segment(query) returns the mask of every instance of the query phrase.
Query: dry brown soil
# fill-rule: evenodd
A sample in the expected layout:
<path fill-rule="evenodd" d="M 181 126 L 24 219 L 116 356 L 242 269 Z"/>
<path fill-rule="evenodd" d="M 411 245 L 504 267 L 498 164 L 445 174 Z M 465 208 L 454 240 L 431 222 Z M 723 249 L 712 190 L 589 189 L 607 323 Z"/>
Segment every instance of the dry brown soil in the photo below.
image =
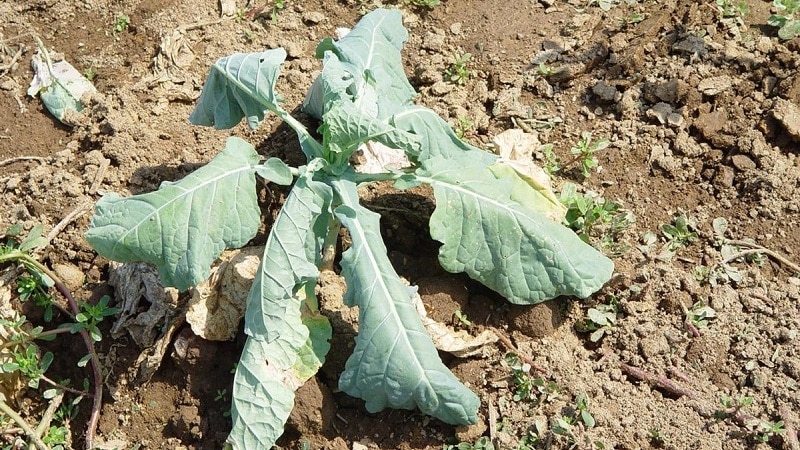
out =
<path fill-rule="evenodd" d="M 365 203 L 383 215 L 384 234 L 399 272 L 418 286 L 432 317 L 450 324 L 459 309 L 474 323 L 473 332 L 493 326 L 537 366 L 531 374 L 558 385 L 558 392 L 529 401 L 513 401 L 515 386 L 500 343 L 483 358 L 459 359 L 443 354 L 446 364 L 482 399 L 481 425 L 461 430 L 406 410 L 367 414 L 362 402 L 337 391 L 337 377 L 352 346 L 352 329 L 335 329 L 332 354 L 318 376 L 302 388 L 281 448 L 440 449 L 444 443 L 490 436 L 498 448 L 704 449 L 798 448 L 796 431 L 800 426 L 800 276 L 787 264 L 767 255 L 760 264 L 736 260 L 742 280 L 712 283 L 694 276 L 699 265 L 711 267 L 723 260 L 711 223 L 720 216 L 729 222 L 728 239 L 748 239 L 796 263 L 800 256 L 800 39 L 781 42 L 767 22 L 772 2 L 747 0 L 750 10 L 741 25 L 721 18 L 714 1 L 674 0 L 623 2 L 606 12 L 581 0 L 501 1 L 445 0 L 429 13 L 402 5 L 410 39 L 404 53 L 406 71 L 424 103 L 456 125 L 461 117 L 475 124 L 464 135 L 475 145 L 486 146 L 496 134 L 516 126 L 535 132 L 565 162 L 584 131 L 609 139 L 612 145 L 597 155 L 601 167 L 586 178 L 570 166 L 555 174 L 556 191 L 568 180 L 623 205 L 636 221 L 614 235 L 614 245 L 602 247 L 616 262 L 616 275 L 606 288 L 589 300 L 559 299 L 532 308 L 513 307 L 464 276 L 447 274 L 436 265 L 437 244 L 426 237 L 426 217 L 434 203 L 429 193 L 395 194 L 376 186 Z M 187 122 L 210 63 L 227 54 L 284 46 L 290 54 L 278 86 L 290 111 L 298 107 L 320 65 L 312 56 L 317 41 L 352 23 L 374 2 L 291 0 L 272 22 L 269 3 L 237 1 L 246 14 L 220 20 L 219 2 L 207 0 L 5 0 L 0 7 L 0 226 L 43 223 L 47 233 L 73 211 L 78 211 L 39 256 L 46 265 L 60 268 L 78 297 L 91 302 L 114 291 L 108 286 L 108 262 L 96 256 L 84 238 L 93 204 L 103 192 L 138 193 L 155 189 L 161 181 L 178 179 L 214 156 L 231 133 L 254 143 L 261 153 L 303 163 L 290 131 L 271 116 L 255 133 L 241 125 L 227 132 L 195 127 Z M 244 338 L 215 343 L 198 338 L 185 326 L 177 328 L 160 367 L 147 383 L 137 377 L 136 359 L 143 350 L 127 333 L 105 337 L 99 348 L 106 374 L 98 441 L 105 448 L 221 448 L 229 429 L 231 374 Z M 29 63 L 35 50 L 34 33 L 81 71 L 92 69 L 100 95 L 73 127 L 61 124 L 25 93 L 32 74 Z M 85 351 L 76 335 L 41 344 L 58 355 L 49 376 L 79 383 L 88 374 L 74 364 Z M 660 228 L 682 212 L 695 220 L 698 239 L 669 259 L 657 258 L 666 242 Z M 574 326 L 586 320 L 588 309 L 613 301 L 620 309 L 615 327 L 596 344 Z M 570 413 L 579 392 L 587 394 L 595 427 L 572 426 L 572 437 L 553 433 L 553 421 Z M 465 84 L 446 83 L 442 75 L 457 50 L 473 54 Z M 684 311 L 698 301 L 713 307 L 717 316 L 697 331 L 686 325 Z M 36 390 L 21 390 L 13 406 L 32 419 L 45 404 Z M 81 447 L 90 402 L 84 400 L 71 424 L 74 447 Z M 272 186 L 262 194 L 264 212 L 276 212 L 286 191 Z M 739 411 L 719 417 L 724 397 L 753 399 Z M 757 423 L 783 420 L 785 432 L 764 436 Z M 130 16 L 130 27 L 116 34 L 111 31 L 119 13 Z M 41 312 L 20 306 L 34 323 L 41 323 Z M 659 236 L 650 249 L 642 245 L 646 231 Z M 592 242 L 601 247 L 604 229 L 598 229 Z M 151 323 L 160 333 L 166 322 Z M 5 430 L 0 445 L 13 437 Z"/>

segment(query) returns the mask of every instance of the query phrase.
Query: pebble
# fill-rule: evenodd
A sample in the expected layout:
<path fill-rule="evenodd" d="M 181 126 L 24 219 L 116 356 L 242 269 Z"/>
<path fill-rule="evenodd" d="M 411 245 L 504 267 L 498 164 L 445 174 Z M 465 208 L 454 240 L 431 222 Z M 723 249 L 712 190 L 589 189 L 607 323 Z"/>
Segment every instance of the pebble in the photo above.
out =
<path fill-rule="evenodd" d="M 70 291 L 74 292 L 78 290 L 84 285 L 85 275 L 82 270 L 71 264 L 54 264 L 53 269 L 56 274 Z"/>
<path fill-rule="evenodd" d="M 774 118 L 781 123 L 789 135 L 795 140 L 800 141 L 800 107 L 787 100 L 778 98 L 775 102 L 772 111 Z"/>
<path fill-rule="evenodd" d="M 306 12 L 302 17 L 303 22 L 311 24 L 317 24 L 321 22 L 325 19 L 325 15 L 322 13 L 314 11 Z"/>
<path fill-rule="evenodd" d="M 461 33 L 462 25 L 460 22 L 455 22 L 457 23 L 453 23 L 450 27 L 450 32 L 454 35 L 458 35 Z"/>
<path fill-rule="evenodd" d="M 713 77 L 702 80 L 698 85 L 698 90 L 704 94 L 711 96 L 714 96 L 729 89 L 732 86 L 733 82 L 730 76 L 724 75 L 723 76 Z"/>
<path fill-rule="evenodd" d="M 746 155 L 739 154 L 732 156 L 731 160 L 734 167 L 738 169 L 743 171 L 756 169 L 756 163 Z"/>

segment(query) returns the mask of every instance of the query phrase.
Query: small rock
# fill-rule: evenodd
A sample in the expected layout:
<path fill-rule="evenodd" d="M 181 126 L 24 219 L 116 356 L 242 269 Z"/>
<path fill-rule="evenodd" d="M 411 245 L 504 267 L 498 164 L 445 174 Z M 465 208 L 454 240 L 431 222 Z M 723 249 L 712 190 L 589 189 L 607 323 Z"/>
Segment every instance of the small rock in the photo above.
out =
<path fill-rule="evenodd" d="M 16 89 L 16 87 L 17 83 L 13 80 L 12 79 L 8 79 L 1 83 L 0 84 L 0 90 L 8 91 L 12 91 Z"/>
<path fill-rule="evenodd" d="M 773 51 L 774 47 L 773 40 L 767 36 L 763 36 L 757 40 L 756 45 L 756 49 L 763 54 L 767 54 Z"/>
<path fill-rule="evenodd" d="M 684 119 L 682 115 L 678 113 L 672 112 L 667 117 L 667 124 L 672 127 L 677 128 L 683 128 L 684 124 Z"/>
<path fill-rule="evenodd" d="M 774 104 L 772 113 L 775 119 L 781 123 L 789 135 L 795 140 L 800 141 L 800 107 L 787 100 L 781 99 L 777 99 Z"/>
<path fill-rule="evenodd" d="M 483 420 L 479 420 L 478 422 L 472 425 L 461 425 L 456 427 L 456 437 L 459 441 L 464 442 L 474 442 L 484 434 L 487 428 L 487 427 Z"/>
<path fill-rule="evenodd" d="M 453 89 L 452 85 L 443 81 L 435 82 L 431 87 L 431 93 L 437 96 L 442 96 L 448 93 Z"/>
<path fill-rule="evenodd" d="M 718 172 L 714 178 L 714 182 L 722 187 L 732 187 L 734 182 L 734 172 L 732 168 L 728 166 L 720 166 Z"/>
<path fill-rule="evenodd" d="M 706 105 L 700 108 L 700 114 L 694 122 L 694 125 L 703 137 L 713 142 L 717 139 L 717 135 L 721 132 L 728 120 L 728 116 L 726 111 L 723 107 L 710 112 L 710 105 Z"/>
<path fill-rule="evenodd" d="M 723 75 L 725 76 L 713 77 L 702 80 L 698 85 L 698 90 L 706 95 L 714 96 L 729 89 L 732 85 L 733 82 L 730 76 Z"/>
<path fill-rule="evenodd" d="M 302 17 L 303 22 L 311 24 L 317 24 L 321 22 L 325 19 L 325 15 L 323 13 L 311 11 L 306 13 Z"/>
<path fill-rule="evenodd" d="M 62 280 L 69 290 L 74 292 L 82 287 L 85 279 L 85 274 L 80 269 L 73 265 L 69 264 L 54 264 L 53 268 L 57 276 Z"/>
<path fill-rule="evenodd" d="M 672 114 L 673 112 L 672 106 L 668 104 L 663 102 L 659 102 L 649 109 L 648 109 L 646 113 L 647 117 L 657 119 L 659 123 L 663 125 L 667 123 L 668 119 L 668 116 Z"/>
<path fill-rule="evenodd" d="M 592 87 L 592 92 L 601 100 L 609 102 L 617 101 L 621 99 L 621 95 L 614 86 L 609 85 L 604 81 L 600 81 Z"/>
<path fill-rule="evenodd" d="M 422 43 L 422 48 L 428 50 L 434 51 L 438 51 L 442 49 L 445 43 L 445 37 L 444 35 L 431 32 L 427 32 Z"/>
<path fill-rule="evenodd" d="M 284 43 L 283 47 L 286 51 L 288 57 L 293 59 L 298 58 L 304 55 L 304 49 L 302 45 L 296 42 L 291 41 Z"/>
<path fill-rule="evenodd" d="M 687 54 L 692 55 L 702 55 L 708 52 L 703 39 L 695 36 L 689 36 L 688 38 L 673 45 L 673 50 L 679 53 Z"/>
<path fill-rule="evenodd" d="M 731 160 L 734 167 L 738 169 L 743 171 L 756 169 L 756 163 L 746 155 L 739 154 L 732 156 Z"/>
<path fill-rule="evenodd" d="M 460 22 L 455 22 L 457 23 L 453 23 L 450 27 L 450 32 L 454 35 L 458 35 L 461 33 L 462 25 Z"/>
<path fill-rule="evenodd" d="M 226 16 L 228 17 L 236 15 L 236 4 L 235 0 L 220 0 L 220 11 L 222 16 Z"/>

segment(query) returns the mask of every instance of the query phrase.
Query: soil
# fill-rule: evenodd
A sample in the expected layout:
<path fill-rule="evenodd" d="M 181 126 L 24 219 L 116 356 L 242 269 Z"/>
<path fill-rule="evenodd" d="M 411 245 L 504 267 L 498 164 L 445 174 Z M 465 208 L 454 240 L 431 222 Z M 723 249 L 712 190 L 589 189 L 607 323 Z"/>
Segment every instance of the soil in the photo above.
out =
<path fill-rule="evenodd" d="M 364 203 L 383 215 L 384 236 L 399 273 L 418 286 L 431 318 L 465 329 L 452 315 L 459 310 L 472 322 L 471 333 L 494 328 L 534 367 L 530 375 L 558 387 L 516 402 L 513 374 L 503 355 L 510 349 L 498 342 L 481 358 L 442 357 L 456 375 L 482 398 L 479 425 L 456 428 L 407 410 L 367 414 L 362 402 L 337 391 L 337 378 L 354 343 L 344 312 L 335 310 L 333 351 L 319 374 L 301 389 L 280 448 L 440 449 L 444 443 L 471 442 L 488 435 L 498 448 L 703 449 L 799 448 L 796 431 L 800 426 L 800 274 L 776 257 L 764 256 L 759 263 L 736 260 L 740 281 L 698 277 L 698 266 L 712 267 L 724 259 L 711 222 L 720 217 L 728 220 L 727 238 L 747 239 L 791 261 L 800 261 L 800 40 L 782 41 L 767 23 L 772 1 L 750 0 L 742 22 L 720 16 L 714 1 L 677 0 L 613 2 L 608 12 L 583 0 L 498 1 L 445 0 L 431 11 L 400 4 L 411 37 L 404 51 L 407 75 L 420 93 L 419 100 L 465 131 L 465 139 L 485 148 L 498 133 L 516 126 L 535 133 L 564 162 L 585 131 L 611 142 L 597 157 L 601 166 L 585 178 L 575 167 L 564 167 L 554 178 L 556 192 L 568 181 L 620 204 L 636 221 L 612 234 L 607 225 L 591 232 L 592 242 L 615 259 L 616 274 L 608 286 L 588 300 L 558 299 L 532 307 L 513 306 L 465 276 L 445 273 L 436 262 L 437 243 L 427 237 L 426 215 L 433 209 L 433 197 L 425 189 L 399 194 L 382 186 L 371 187 Z M 290 130 L 269 116 L 256 132 L 241 125 L 226 132 L 191 126 L 187 121 L 210 64 L 226 54 L 285 46 L 289 55 L 278 86 L 289 110 L 297 109 L 320 66 L 313 56 L 316 43 L 341 26 L 351 26 L 374 1 L 288 0 L 272 21 L 271 4 L 236 2 L 245 14 L 222 18 L 218 2 L 191 0 L 20 0 L 0 2 L 0 230 L 19 222 L 29 229 L 39 222 L 56 233 L 38 258 L 65 278 L 76 297 L 92 303 L 109 293 L 109 262 L 97 256 L 84 238 L 92 206 L 104 192 L 137 193 L 153 190 L 164 180 L 177 180 L 214 156 L 231 133 L 254 143 L 263 155 L 278 156 L 294 166 L 304 161 Z M 159 368 L 142 379 L 137 360 L 144 349 L 128 333 L 106 334 L 98 349 L 106 372 L 97 442 L 101 448 L 221 448 L 230 429 L 231 370 L 244 343 L 241 330 L 233 341 L 207 341 L 167 314 L 152 323 L 167 342 Z M 27 92 L 35 34 L 82 72 L 92 69 L 99 93 L 72 126 L 59 123 Z M 80 380 L 90 375 L 74 365 L 85 351 L 76 335 L 41 344 L 58 356 L 48 374 L 54 379 Z M 686 213 L 699 237 L 668 258 L 660 254 L 667 244 L 661 226 Z M 595 343 L 581 329 L 589 309 L 617 305 L 617 323 Z M 575 421 L 570 433 L 555 434 L 558 418 L 574 415 L 577 395 L 586 394 L 594 427 Z M 20 387 L 13 405 L 31 419 L 46 406 L 39 391 Z M 442 79 L 456 52 L 470 52 L 469 77 L 460 85 Z M 73 447 L 81 447 L 91 402 L 83 400 L 70 424 Z M 687 325 L 685 311 L 699 301 L 717 312 L 704 328 Z M 264 210 L 275 213 L 287 190 L 271 187 L 262 193 Z M 13 302 L 33 323 L 48 326 L 33 306 Z M 341 295 L 342 285 L 330 280 L 319 288 L 323 297 Z M 724 414 L 723 398 L 753 400 Z M 783 432 L 768 434 L 758 424 L 783 422 Z M 112 31 L 120 13 L 131 18 L 126 30 Z M 643 245 L 646 232 L 657 235 L 654 245 Z M 14 436 L 7 429 L 2 436 L 4 446 Z"/>

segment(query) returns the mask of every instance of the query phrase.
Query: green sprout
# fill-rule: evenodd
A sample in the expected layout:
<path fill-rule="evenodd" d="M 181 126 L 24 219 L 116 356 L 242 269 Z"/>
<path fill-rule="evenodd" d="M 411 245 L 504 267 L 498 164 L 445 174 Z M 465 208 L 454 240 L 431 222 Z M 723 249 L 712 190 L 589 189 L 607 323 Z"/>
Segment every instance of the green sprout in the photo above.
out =
<path fill-rule="evenodd" d="M 453 54 L 453 60 L 449 67 L 444 71 L 444 78 L 448 81 L 455 84 L 461 85 L 465 84 L 470 75 L 470 72 L 467 66 L 472 56 L 470 53 L 457 52 Z"/>
<path fill-rule="evenodd" d="M 583 132 L 580 140 L 577 145 L 571 148 L 571 153 L 575 155 L 574 159 L 564 166 L 570 166 L 578 162 L 582 175 L 587 178 L 591 173 L 591 170 L 599 167 L 599 163 L 595 156 L 596 153 L 607 148 L 611 144 L 607 139 L 603 138 L 593 142 L 591 132 Z"/>
<path fill-rule="evenodd" d="M 773 4 L 778 12 L 768 18 L 767 23 L 771 26 L 779 28 L 778 35 L 781 40 L 790 40 L 800 35 L 800 19 L 794 16 L 800 9 L 800 0 L 774 0 Z"/>
<path fill-rule="evenodd" d="M 437 6 L 441 4 L 440 0 L 406 0 L 403 2 L 407 5 L 410 5 L 414 7 L 421 8 L 427 8 L 432 9 Z"/>
<path fill-rule="evenodd" d="M 118 35 L 128 30 L 130 23 L 130 17 L 125 14 L 118 14 L 115 19 L 112 30 L 112 35 L 116 37 Z"/>
<path fill-rule="evenodd" d="M 575 327 L 578 332 L 591 332 L 589 338 L 591 342 L 598 342 L 605 336 L 611 333 L 616 323 L 619 310 L 618 303 L 616 297 L 611 296 L 608 304 L 601 304 L 594 308 L 587 309 L 587 317 L 582 321 L 576 322 Z"/>
<path fill-rule="evenodd" d="M 678 249 L 687 245 L 697 240 L 698 236 L 694 229 L 696 229 L 696 223 L 684 214 L 677 215 L 671 224 L 663 224 L 662 231 L 667 240 L 667 248 L 670 252 L 674 252 Z"/>
<path fill-rule="evenodd" d="M 463 139 L 465 135 L 470 131 L 474 129 L 475 125 L 468 117 L 459 115 L 456 119 L 457 121 L 454 127 L 454 131 L 456 135 L 459 139 Z"/>

